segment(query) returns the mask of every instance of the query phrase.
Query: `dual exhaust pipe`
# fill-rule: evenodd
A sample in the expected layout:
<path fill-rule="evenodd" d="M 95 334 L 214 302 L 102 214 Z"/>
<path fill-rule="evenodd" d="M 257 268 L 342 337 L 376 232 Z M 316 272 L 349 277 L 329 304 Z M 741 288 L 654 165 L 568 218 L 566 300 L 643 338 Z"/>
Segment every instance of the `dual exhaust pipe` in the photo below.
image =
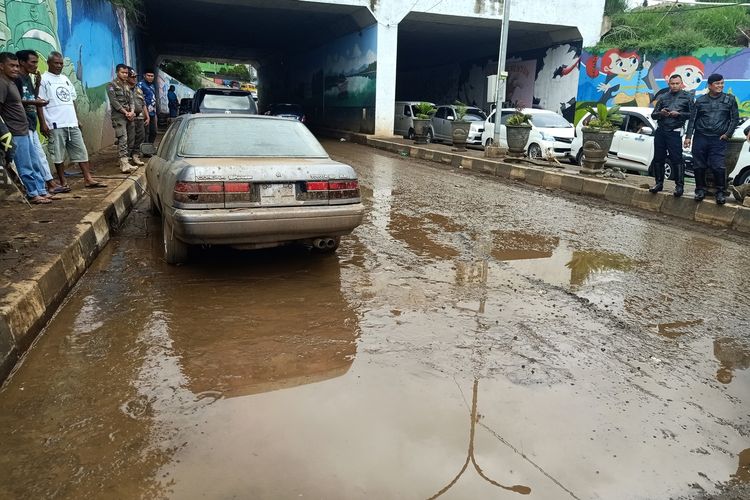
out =
<path fill-rule="evenodd" d="M 325 238 L 318 238 L 314 239 L 312 243 L 313 247 L 321 250 L 330 249 L 334 248 L 336 246 L 336 242 L 334 238 L 327 237 Z"/>

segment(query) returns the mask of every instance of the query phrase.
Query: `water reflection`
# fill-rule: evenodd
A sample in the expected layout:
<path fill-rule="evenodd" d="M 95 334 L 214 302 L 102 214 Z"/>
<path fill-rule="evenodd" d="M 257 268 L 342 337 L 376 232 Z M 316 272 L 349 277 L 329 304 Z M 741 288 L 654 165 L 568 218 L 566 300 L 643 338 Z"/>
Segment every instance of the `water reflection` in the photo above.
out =
<path fill-rule="evenodd" d="M 685 329 L 693 326 L 697 326 L 703 324 L 702 318 L 697 320 L 685 321 L 681 321 L 648 325 L 650 328 L 656 328 L 658 335 L 671 339 L 675 339 L 688 333 Z"/>
<path fill-rule="evenodd" d="M 737 339 L 728 337 L 714 339 L 713 346 L 713 353 L 720 365 L 716 373 L 716 379 L 723 384 L 729 384 L 734 379 L 734 370 L 744 370 L 750 367 L 750 349 Z"/>
<path fill-rule="evenodd" d="M 470 417 L 470 423 L 469 440 L 466 460 L 456 476 L 445 486 L 435 494 L 428 498 L 431 500 L 440 497 L 453 487 L 463 475 L 471 462 L 478 475 L 487 482 L 502 489 L 525 495 L 531 494 L 531 488 L 524 485 L 505 485 L 487 476 L 476 460 L 475 451 L 475 444 L 476 426 L 479 419 L 477 410 L 478 390 L 479 381 L 474 378 L 472 402 Z"/>
<path fill-rule="evenodd" d="M 635 261 L 623 255 L 607 252 L 595 250 L 588 250 L 584 251 L 574 251 L 570 261 L 565 266 L 571 270 L 570 284 L 574 286 L 579 286 L 586 282 L 595 273 L 601 273 L 609 271 L 631 271 L 635 266 Z"/>
<path fill-rule="evenodd" d="M 432 257 L 440 260 L 444 260 L 454 258 L 459 255 L 458 251 L 452 247 L 441 243 L 437 241 L 438 235 L 446 233 L 446 231 L 442 224 L 426 224 L 424 218 L 420 217 L 412 217 L 396 211 L 391 213 L 391 218 L 388 225 L 388 230 L 394 238 L 403 242 L 415 253 L 420 256 L 427 257 Z M 433 219 L 436 215 L 437 214 L 433 214 Z M 446 222 L 441 220 L 442 223 Z"/>

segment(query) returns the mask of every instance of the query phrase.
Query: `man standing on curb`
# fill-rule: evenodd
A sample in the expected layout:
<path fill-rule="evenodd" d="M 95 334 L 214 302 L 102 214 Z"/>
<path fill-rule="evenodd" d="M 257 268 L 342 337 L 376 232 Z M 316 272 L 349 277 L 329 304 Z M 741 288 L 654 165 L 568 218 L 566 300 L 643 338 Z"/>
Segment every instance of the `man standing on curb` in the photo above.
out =
<path fill-rule="evenodd" d="M 22 97 L 22 103 L 25 109 L 29 124 L 29 135 L 32 147 L 32 153 L 37 155 L 42 166 L 44 179 L 49 193 L 54 194 L 69 192 L 71 187 L 58 185 L 54 180 L 47 157 L 42 146 L 37 131 L 38 123 L 38 116 L 37 107 L 45 107 L 49 102 L 38 98 L 39 89 L 41 82 L 41 76 L 38 72 L 38 56 L 34 50 L 27 49 L 16 52 L 20 68 L 20 77 L 15 81 Z"/>
<path fill-rule="evenodd" d="M 116 77 L 107 87 L 107 94 L 110 102 L 112 125 L 115 133 L 118 150 L 120 168 L 122 173 L 131 173 L 137 169 L 130 165 L 128 159 L 128 134 L 133 132 L 133 122 L 135 118 L 131 92 L 128 83 L 129 69 L 127 65 L 119 63 L 116 67 Z"/>
<path fill-rule="evenodd" d="M 691 95 L 682 89 L 683 83 L 680 75 L 676 74 L 668 79 L 669 91 L 660 96 L 651 117 L 656 120 L 658 125 L 654 135 L 654 156 L 653 160 L 655 179 L 655 185 L 648 190 L 653 194 L 663 190 L 666 157 L 668 152 L 675 172 L 675 182 L 676 186 L 673 194 L 676 198 L 682 196 L 684 189 L 684 175 L 681 134 L 685 122 L 690 119 L 693 107 L 693 100 Z"/>
<path fill-rule="evenodd" d="M 128 134 L 130 157 L 133 163 L 137 166 L 142 166 L 146 164 L 140 160 L 140 148 L 144 141 L 147 128 L 149 124 L 149 118 L 146 107 L 144 95 L 141 89 L 137 84 L 137 73 L 130 67 L 129 72 L 128 82 L 131 89 L 131 98 L 133 102 L 135 117 L 133 124 L 133 134 Z"/>
<path fill-rule="evenodd" d="M 143 75 L 143 79 L 138 84 L 144 96 L 149 118 L 147 123 L 148 127 L 146 141 L 153 144 L 157 135 L 157 116 L 156 112 L 157 108 L 155 89 L 153 82 L 154 82 L 155 76 L 153 70 L 147 70 Z"/>
<path fill-rule="evenodd" d="M 37 108 L 39 113 L 41 131 L 48 139 L 48 149 L 62 186 L 66 186 L 64 164 L 66 151 L 71 162 L 78 164 L 83 176 L 84 188 L 105 188 L 106 184 L 96 181 L 90 173 L 88 152 L 84 142 L 75 106 L 77 95 L 75 88 L 68 78 L 62 74 L 64 59 L 61 53 L 54 51 L 47 56 L 48 70 L 42 76 L 39 91 L 39 97 L 49 103 L 45 106 Z"/>
<path fill-rule="evenodd" d="M 695 103 L 684 142 L 685 147 L 690 147 L 693 134 L 692 152 L 694 163 L 694 172 L 696 185 L 695 194 L 695 201 L 701 201 L 705 198 L 706 190 L 706 169 L 710 168 L 713 174 L 716 191 L 716 205 L 723 205 L 726 201 L 725 189 L 726 185 L 725 160 L 727 141 L 731 138 L 739 120 L 738 107 L 736 98 L 723 92 L 724 84 L 724 79 L 722 75 L 714 73 L 708 77 L 708 93 L 698 98 Z"/>
<path fill-rule="evenodd" d="M 31 141 L 29 137 L 28 119 L 21 103 L 21 96 L 15 83 L 15 79 L 20 75 L 18 60 L 15 54 L 3 51 L 0 55 L 0 116 L 10 131 L 15 149 L 15 156 L 14 161 L 28 198 L 29 202 L 35 204 L 49 204 L 54 197 L 48 194 L 38 156 L 31 149 Z"/>

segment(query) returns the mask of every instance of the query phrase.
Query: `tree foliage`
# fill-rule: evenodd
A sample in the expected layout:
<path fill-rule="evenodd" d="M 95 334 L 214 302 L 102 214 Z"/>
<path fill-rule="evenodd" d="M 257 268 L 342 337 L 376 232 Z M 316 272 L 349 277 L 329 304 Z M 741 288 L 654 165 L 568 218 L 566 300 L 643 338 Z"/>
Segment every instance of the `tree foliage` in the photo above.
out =
<path fill-rule="evenodd" d="M 722 5 L 717 6 L 676 4 L 669 3 L 657 8 L 639 9 L 612 14 L 612 28 L 593 49 L 598 50 L 606 50 L 611 48 L 636 49 L 646 52 L 670 53 L 674 52 L 687 53 L 703 47 L 728 47 L 747 46 L 747 37 L 743 36 L 743 31 L 747 33 L 750 26 L 750 9 L 737 5 L 730 6 Z"/>
<path fill-rule="evenodd" d="M 112 4 L 113 6 L 123 8 L 129 18 L 134 22 L 138 22 L 142 21 L 143 17 L 143 0 L 105 0 Z"/>
<path fill-rule="evenodd" d="M 201 75 L 201 70 L 197 63 L 193 61 L 165 60 L 160 64 L 160 68 L 171 76 L 189 87 L 196 89 L 202 87 L 200 79 Z"/>

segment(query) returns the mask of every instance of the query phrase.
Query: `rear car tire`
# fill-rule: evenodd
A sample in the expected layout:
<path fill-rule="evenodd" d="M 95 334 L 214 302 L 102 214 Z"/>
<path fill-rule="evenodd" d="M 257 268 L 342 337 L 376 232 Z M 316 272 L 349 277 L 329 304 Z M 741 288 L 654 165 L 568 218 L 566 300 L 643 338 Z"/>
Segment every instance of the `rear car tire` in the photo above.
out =
<path fill-rule="evenodd" d="M 426 139 L 427 143 L 433 143 L 434 141 L 434 135 L 432 131 L 432 129 L 429 129 L 427 134 L 427 138 Z"/>
<path fill-rule="evenodd" d="M 413 128 L 409 128 L 408 132 L 407 133 L 407 139 L 412 140 L 416 139 L 415 138 L 415 132 Z"/>
<path fill-rule="evenodd" d="M 491 147 L 493 144 L 493 140 L 492 138 L 488 138 L 485 142 L 485 147 Z"/>
<path fill-rule="evenodd" d="M 187 261 L 188 245 L 176 238 L 173 234 L 173 227 L 171 223 L 169 223 L 166 217 L 162 215 L 163 241 L 165 261 L 169 264 L 179 264 Z"/>
<path fill-rule="evenodd" d="M 750 184 L 750 168 L 748 168 L 743 172 L 738 176 L 738 177 L 734 179 L 733 184 L 737 186 L 739 186 L 745 184 Z"/>
<path fill-rule="evenodd" d="M 151 215 L 159 215 L 160 211 L 158 206 L 154 200 L 152 195 L 148 193 L 148 210 Z"/>
<path fill-rule="evenodd" d="M 582 166 L 583 164 L 583 149 L 581 148 L 577 154 L 575 158 L 575 165 Z"/>
<path fill-rule="evenodd" d="M 529 147 L 527 153 L 528 151 L 528 156 L 529 158 L 538 159 L 542 159 L 543 155 L 542 149 L 538 144 L 534 143 L 532 143 Z"/>

